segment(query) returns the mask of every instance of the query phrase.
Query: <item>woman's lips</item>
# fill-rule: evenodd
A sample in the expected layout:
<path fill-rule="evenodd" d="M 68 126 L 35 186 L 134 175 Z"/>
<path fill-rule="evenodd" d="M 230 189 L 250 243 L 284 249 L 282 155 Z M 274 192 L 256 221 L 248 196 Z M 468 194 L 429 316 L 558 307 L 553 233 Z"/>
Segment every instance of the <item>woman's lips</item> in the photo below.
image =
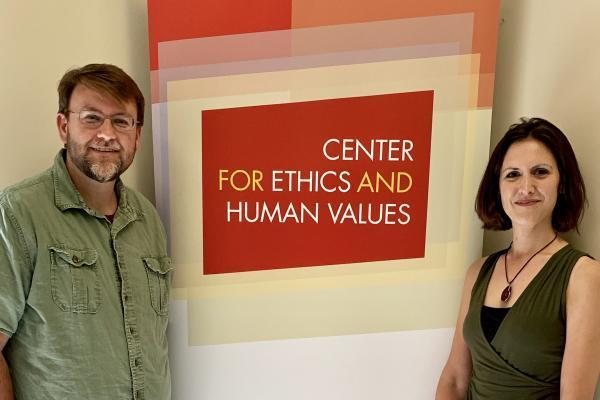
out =
<path fill-rule="evenodd" d="M 515 205 L 516 204 L 520 206 L 530 206 L 535 205 L 541 201 L 542 200 L 532 199 L 527 199 L 525 200 L 521 200 L 515 201 Z"/>

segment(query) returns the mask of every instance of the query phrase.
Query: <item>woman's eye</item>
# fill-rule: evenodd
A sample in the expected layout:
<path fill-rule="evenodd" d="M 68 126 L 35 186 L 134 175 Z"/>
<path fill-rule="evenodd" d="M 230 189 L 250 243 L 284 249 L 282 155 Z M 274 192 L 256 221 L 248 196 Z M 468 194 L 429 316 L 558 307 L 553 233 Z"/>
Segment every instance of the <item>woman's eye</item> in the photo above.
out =
<path fill-rule="evenodd" d="M 549 171 L 547 169 L 543 168 L 537 168 L 539 169 L 535 169 L 533 172 L 535 176 L 545 176 L 549 174 Z"/>
<path fill-rule="evenodd" d="M 505 178 L 509 179 L 518 177 L 520 174 L 519 175 L 518 171 L 509 171 L 505 176 Z"/>

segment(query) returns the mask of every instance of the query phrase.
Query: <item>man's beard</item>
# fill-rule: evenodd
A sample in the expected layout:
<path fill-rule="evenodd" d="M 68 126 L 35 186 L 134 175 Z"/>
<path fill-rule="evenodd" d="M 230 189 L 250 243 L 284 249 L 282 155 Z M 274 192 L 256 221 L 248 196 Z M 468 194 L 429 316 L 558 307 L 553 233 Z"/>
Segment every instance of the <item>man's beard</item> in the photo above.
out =
<path fill-rule="evenodd" d="M 77 161 L 73 160 L 77 167 L 83 171 L 85 175 L 101 183 L 112 181 L 116 180 L 124 171 L 122 162 L 120 158 L 115 161 L 95 162 L 85 156 L 81 159 L 83 160 L 82 165 L 77 165 Z"/>
<path fill-rule="evenodd" d="M 128 155 L 126 154 L 124 158 L 119 154 L 119 157 L 113 160 L 97 160 L 90 157 L 88 153 L 89 145 L 80 145 L 72 140 L 67 134 L 67 141 L 66 145 L 67 151 L 74 165 L 88 177 L 100 183 L 110 182 L 116 180 L 130 165 L 133 160 L 133 155 L 135 151 Z M 90 147 L 118 149 L 122 150 L 122 146 L 109 146 L 102 144 L 95 144 Z"/>

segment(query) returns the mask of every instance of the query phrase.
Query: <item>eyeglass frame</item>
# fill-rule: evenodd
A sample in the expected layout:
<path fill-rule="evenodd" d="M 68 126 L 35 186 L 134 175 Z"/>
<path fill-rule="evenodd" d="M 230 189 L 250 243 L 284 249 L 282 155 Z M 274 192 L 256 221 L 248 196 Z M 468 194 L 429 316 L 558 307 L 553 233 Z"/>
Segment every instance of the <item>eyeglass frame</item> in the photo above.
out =
<path fill-rule="evenodd" d="M 78 112 L 70 110 L 67 110 L 67 114 L 78 114 L 78 118 L 80 122 L 83 126 L 91 129 L 95 129 L 101 127 L 105 123 L 106 119 L 109 119 L 112 127 L 117 131 L 125 133 L 129 133 L 134 131 L 136 127 L 142 126 L 142 121 L 136 121 L 131 115 L 119 113 L 110 115 L 106 115 L 100 111 L 87 109 L 83 109 Z M 87 123 L 82 119 L 81 114 L 86 112 L 89 112 L 102 118 L 97 125 L 91 125 Z M 115 125 L 114 118 L 117 117 L 121 117 L 128 120 L 132 121 L 131 127 L 125 128 L 119 127 Z"/>

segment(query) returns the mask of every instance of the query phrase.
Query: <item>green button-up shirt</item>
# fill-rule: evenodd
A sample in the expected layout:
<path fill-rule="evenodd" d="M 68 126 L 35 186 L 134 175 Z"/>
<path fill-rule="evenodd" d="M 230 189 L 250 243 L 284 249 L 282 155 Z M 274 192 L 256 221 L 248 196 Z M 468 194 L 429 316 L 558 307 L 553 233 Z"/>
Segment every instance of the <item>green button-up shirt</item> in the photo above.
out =
<path fill-rule="evenodd" d="M 3 351 L 12 376 L 16 398 L 25 400 L 72 399 L 114 400 L 129 399 L 151 399 L 164 400 L 170 398 L 170 378 L 166 334 L 171 266 L 167 253 L 164 230 L 154 207 L 140 194 L 117 182 L 119 205 L 112 224 L 103 216 L 88 207 L 74 186 L 66 169 L 61 150 L 50 170 L 0 192 L 0 331 L 11 338 Z"/>

